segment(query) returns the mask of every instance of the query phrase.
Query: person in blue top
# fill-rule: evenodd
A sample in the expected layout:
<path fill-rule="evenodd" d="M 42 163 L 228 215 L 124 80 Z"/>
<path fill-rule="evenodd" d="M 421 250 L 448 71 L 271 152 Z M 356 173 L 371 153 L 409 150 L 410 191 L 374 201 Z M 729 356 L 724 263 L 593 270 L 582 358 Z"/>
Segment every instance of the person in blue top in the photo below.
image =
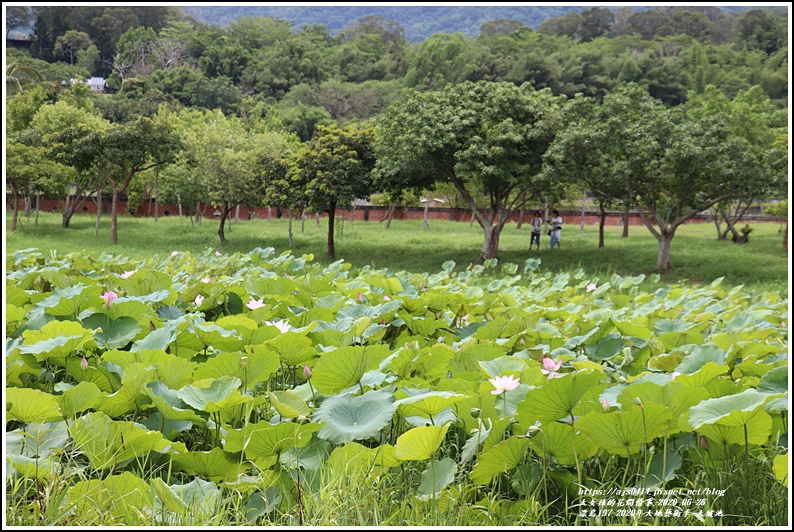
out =
<path fill-rule="evenodd" d="M 550 239 L 550 249 L 554 249 L 555 245 L 560 249 L 560 234 L 561 228 L 563 221 L 559 214 L 558 210 L 554 209 L 552 212 L 553 216 L 551 222 L 551 227 L 549 231 Z"/>

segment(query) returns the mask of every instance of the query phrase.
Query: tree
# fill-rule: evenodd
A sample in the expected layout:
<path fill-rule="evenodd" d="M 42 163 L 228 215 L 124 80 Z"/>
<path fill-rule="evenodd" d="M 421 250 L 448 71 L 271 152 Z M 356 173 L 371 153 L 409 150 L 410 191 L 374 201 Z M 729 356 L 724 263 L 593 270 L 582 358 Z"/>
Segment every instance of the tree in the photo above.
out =
<path fill-rule="evenodd" d="M 115 125 L 103 130 L 94 130 L 82 125 L 70 128 L 52 137 L 51 151 L 59 162 L 75 167 L 79 171 L 97 170 L 109 187 L 112 195 L 111 214 L 111 239 L 113 243 L 118 243 L 118 205 L 119 195 L 127 189 L 131 181 L 138 173 L 168 162 L 181 147 L 179 140 L 168 125 L 155 123 L 150 119 L 141 117 L 133 123 L 122 125 Z"/>
<path fill-rule="evenodd" d="M 9 95 L 15 94 L 24 90 L 28 87 L 44 81 L 44 77 L 34 68 L 16 61 L 8 64 L 6 68 L 5 80 L 6 90 Z"/>
<path fill-rule="evenodd" d="M 633 84 L 626 84 L 605 97 L 596 119 L 611 140 L 610 145 L 602 153 L 615 174 L 625 180 L 628 196 L 646 226 L 659 243 L 656 270 L 661 273 L 670 271 L 670 248 L 677 228 L 697 214 L 726 199 L 747 193 L 753 186 L 744 181 L 744 176 L 754 165 L 746 142 L 729 136 L 730 130 L 720 116 L 701 117 L 689 114 L 686 108 L 667 109 L 658 101 L 649 96 L 645 89 Z"/>
<path fill-rule="evenodd" d="M 32 14 L 29 6 L 8 6 L 6 9 L 6 39 L 8 39 L 10 32 L 19 29 L 27 29 L 33 21 L 33 14 Z"/>
<path fill-rule="evenodd" d="M 326 127 L 318 126 L 316 133 L 307 146 L 297 153 L 289 173 L 289 179 L 294 193 L 305 198 L 306 204 L 316 212 L 327 211 L 329 220 L 327 241 L 328 257 L 335 260 L 334 225 L 336 208 L 350 208 L 356 198 L 363 198 L 376 191 L 372 176 L 372 171 L 375 165 L 375 155 L 373 145 L 375 138 L 375 130 L 368 127 L 349 126 L 342 129 L 334 125 Z"/>
<path fill-rule="evenodd" d="M 608 151 L 612 141 L 604 128 L 600 128 L 597 99 L 579 96 L 567 103 L 562 113 L 564 126 L 544 155 L 545 169 L 549 180 L 572 183 L 592 192 L 596 197 L 600 211 L 599 234 L 599 248 L 604 247 L 604 231 L 607 206 L 628 202 L 625 181 L 613 172 L 610 160 L 602 156 L 603 152 Z"/>
<path fill-rule="evenodd" d="M 110 126 L 108 122 L 91 112 L 91 106 L 87 105 L 79 107 L 62 100 L 52 104 L 47 104 L 40 107 L 31 120 L 29 126 L 35 134 L 35 145 L 50 146 L 52 137 L 72 127 L 76 124 L 80 124 L 90 130 L 97 131 L 103 130 Z M 62 227 L 68 228 L 73 214 L 81 207 L 87 196 L 96 193 L 102 184 L 95 171 L 80 171 L 69 174 L 60 173 L 55 175 L 67 180 L 58 187 L 63 198 Z M 84 90 L 80 87 L 78 91 Z"/>
<path fill-rule="evenodd" d="M 484 241 L 481 258 L 494 258 L 498 252 L 500 234 L 509 217 L 522 206 L 550 188 L 540 175 L 543 155 L 552 141 L 557 129 L 557 112 L 565 98 L 553 96 L 550 90 L 536 91 L 528 82 L 519 87 L 508 83 L 465 82 L 436 92 L 421 93 L 413 91 L 387 109 L 381 124 L 381 141 L 377 146 L 378 160 L 376 171 L 378 186 L 389 192 L 411 189 L 419 193 L 423 189 L 432 189 L 436 183 L 451 183 L 466 201 L 484 232 Z M 475 198 L 480 193 L 490 201 L 486 214 L 477 209 Z"/>
<path fill-rule="evenodd" d="M 55 42 L 54 53 L 57 56 L 68 57 L 70 64 L 74 64 L 74 60 L 77 55 L 78 51 L 86 49 L 92 45 L 90 38 L 87 33 L 74 30 L 69 30 L 63 35 L 58 37 Z"/>
<path fill-rule="evenodd" d="M 775 145 L 775 139 L 787 129 L 787 111 L 778 109 L 771 103 L 760 86 L 755 86 L 745 91 L 741 91 L 732 101 L 713 85 L 708 85 L 701 95 L 690 94 L 686 105 L 691 115 L 703 118 L 717 115 L 722 117 L 730 129 L 732 135 L 745 141 L 751 150 L 750 155 L 755 162 L 747 170 L 744 180 L 746 184 L 753 183 L 747 194 L 727 199 L 716 205 L 717 216 L 715 222 L 718 226 L 718 239 L 725 239 L 728 233 L 733 234 L 733 243 L 746 243 L 747 236 L 736 229 L 736 225 L 751 205 L 759 198 L 770 194 L 778 196 L 784 193 L 788 184 L 786 157 L 780 157 L 779 150 Z M 726 229 L 722 231 L 720 225 L 720 219 L 726 223 Z"/>

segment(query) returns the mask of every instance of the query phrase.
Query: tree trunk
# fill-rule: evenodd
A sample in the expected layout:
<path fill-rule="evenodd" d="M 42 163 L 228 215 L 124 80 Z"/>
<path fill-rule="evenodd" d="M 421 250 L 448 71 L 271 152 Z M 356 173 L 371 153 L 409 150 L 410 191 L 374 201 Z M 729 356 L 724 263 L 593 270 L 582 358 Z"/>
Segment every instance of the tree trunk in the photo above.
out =
<path fill-rule="evenodd" d="M 671 244 L 674 234 L 674 230 L 663 230 L 657 239 L 659 243 L 659 249 L 657 258 L 656 273 L 666 273 L 672 271 L 669 258 Z"/>
<path fill-rule="evenodd" d="M 470 226 L 471 227 L 473 227 L 473 223 L 475 220 L 475 215 L 476 207 L 472 207 Z"/>
<path fill-rule="evenodd" d="M 272 218 L 271 208 L 269 205 L 267 208 L 267 221 L 270 222 L 271 222 Z"/>
<path fill-rule="evenodd" d="M 74 212 L 73 203 L 71 199 L 71 194 L 67 193 L 67 197 L 64 203 L 64 211 L 62 215 L 62 228 L 68 228 L 69 226 L 70 220 Z"/>
<path fill-rule="evenodd" d="M 316 221 L 317 227 L 319 230 L 320 226 L 320 212 L 316 213 Z"/>
<path fill-rule="evenodd" d="M 14 203 L 13 210 L 11 226 L 11 231 L 16 233 L 17 226 L 18 214 L 19 210 L 18 191 L 14 188 L 13 193 Z"/>
<path fill-rule="evenodd" d="M 293 223 L 292 209 L 289 209 L 288 221 L 289 221 L 288 227 L 289 247 L 291 251 L 293 248 L 293 240 L 292 221 Z"/>
<path fill-rule="evenodd" d="M 423 218 L 424 228 L 425 230 L 429 230 L 428 217 L 428 212 L 430 201 L 429 199 L 425 201 Z"/>
<path fill-rule="evenodd" d="M 624 224 L 623 229 L 622 238 L 627 238 L 629 235 L 629 221 L 630 209 L 630 205 L 627 205 L 624 211 Z"/>
<path fill-rule="evenodd" d="M 599 202 L 600 213 L 599 226 L 599 243 L 598 247 L 603 249 L 604 245 L 604 234 L 606 215 L 606 211 L 603 204 Z"/>
<path fill-rule="evenodd" d="M 584 193 L 582 197 L 581 208 L 581 218 L 580 231 L 582 232 L 584 231 L 585 221 L 585 196 Z M 603 215 L 603 206 L 602 208 L 602 217 Z M 603 245 L 598 246 L 603 248 Z"/>
<path fill-rule="evenodd" d="M 386 229 L 389 229 L 391 223 L 393 219 L 393 215 L 396 207 L 393 203 L 389 208 L 387 212 L 387 216 Z"/>
<path fill-rule="evenodd" d="M 119 192 L 114 186 L 112 194 L 111 217 L 111 239 L 114 244 L 117 244 L 118 240 L 118 231 L 117 216 L 118 200 Z"/>
<path fill-rule="evenodd" d="M 220 239 L 221 244 L 224 244 L 226 241 L 224 230 L 225 221 L 229 212 L 231 211 L 231 207 L 226 208 L 228 203 L 224 202 L 221 211 L 221 215 L 218 232 Z"/>
<path fill-rule="evenodd" d="M 239 217 L 240 209 L 240 205 L 237 205 L 235 209 L 235 218 L 234 223 L 239 223 Z"/>
<path fill-rule="evenodd" d="M 304 234 L 305 230 L 305 222 L 307 217 L 306 213 L 306 209 L 305 206 L 302 210 L 301 215 L 301 233 Z"/>
<path fill-rule="evenodd" d="M 40 208 L 41 194 L 37 192 L 36 197 L 36 207 L 35 216 L 34 227 L 38 229 L 38 224 Z"/>
<path fill-rule="evenodd" d="M 200 208 L 200 202 L 196 201 L 196 216 L 199 226 L 201 226 L 202 222 L 203 214 Z"/>
<path fill-rule="evenodd" d="M 336 203 L 335 201 L 331 201 L 328 211 L 329 216 L 327 241 L 328 255 L 329 259 L 335 260 L 334 232 L 335 213 Z"/>
<path fill-rule="evenodd" d="M 97 207 L 97 217 L 95 225 L 95 237 L 99 236 L 98 235 L 100 225 L 101 213 L 102 198 L 101 189 L 96 193 L 98 194 Z"/>
<path fill-rule="evenodd" d="M 159 199 L 158 195 L 159 183 L 159 167 L 155 167 L 155 208 L 154 221 L 157 222 L 159 213 Z"/>
<path fill-rule="evenodd" d="M 524 221 L 525 209 L 526 200 L 525 199 L 525 193 L 522 193 L 522 200 L 519 212 L 518 220 L 516 230 L 520 230 L 522 226 Z"/>
<path fill-rule="evenodd" d="M 178 210 L 179 216 L 180 218 L 184 215 L 183 214 L 181 199 L 180 195 L 178 193 L 177 197 L 178 201 Z M 191 217 L 191 224 L 192 222 L 192 215 Z"/>
<path fill-rule="evenodd" d="M 31 211 L 32 207 L 31 206 L 30 196 L 26 195 L 24 199 L 25 203 L 26 225 L 25 229 L 25 233 L 27 233 L 29 229 L 29 223 Z"/>
<path fill-rule="evenodd" d="M 482 251 L 482 258 L 485 259 L 495 258 L 498 252 L 501 230 L 504 224 L 498 223 L 489 228 L 483 227 L 485 235 L 485 239 Z"/>
<path fill-rule="evenodd" d="M 354 222 L 355 213 L 356 207 L 355 203 L 352 207 L 350 215 L 350 219 L 349 222 L 352 223 Z"/>

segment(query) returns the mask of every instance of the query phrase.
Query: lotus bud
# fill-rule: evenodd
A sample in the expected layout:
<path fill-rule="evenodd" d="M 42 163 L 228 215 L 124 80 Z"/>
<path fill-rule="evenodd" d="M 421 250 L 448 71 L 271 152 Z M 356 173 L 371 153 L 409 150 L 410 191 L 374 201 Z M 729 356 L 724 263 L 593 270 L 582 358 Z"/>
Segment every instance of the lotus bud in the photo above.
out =
<path fill-rule="evenodd" d="M 311 375 L 311 370 L 306 363 L 304 363 L 303 370 L 303 375 L 305 379 L 309 379 Z"/>
<path fill-rule="evenodd" d="M 88 362 L 84 355 L 80 363 L 82 370 L 87 370 L 88 368 Z"/>
<path fill-rule="evenodd" d="M 610 406 L 610 404 L 607 398 L 605 398 L 602 404 L 603 408 L 605 411 L 609 410 Z"/>
<path fill-rule="evenodd" d="M 635 405 L 636 405 L 642 409 L 643 408 L 643 404 L 641 399 L 639 397 L 635 397 L 634 401 L 633 401 Z"/>
<path fill-rule="evenodd" d="M 247 356 L 243 356 L 241 357 L 242 367 L 245 368 L 247 367 Z"/>
<path fill-rule="evenodd" d="M 481 409 L 475 407 L 470 410 L 470 415 L 475 419 L 479 418 L 482 412 Z"/>
<path fill-rule="evenodd" d="M 708 450 L 708 443 L 705 437 L 701 435 L 700 440 L 700 445 L 704 450 Z"/>

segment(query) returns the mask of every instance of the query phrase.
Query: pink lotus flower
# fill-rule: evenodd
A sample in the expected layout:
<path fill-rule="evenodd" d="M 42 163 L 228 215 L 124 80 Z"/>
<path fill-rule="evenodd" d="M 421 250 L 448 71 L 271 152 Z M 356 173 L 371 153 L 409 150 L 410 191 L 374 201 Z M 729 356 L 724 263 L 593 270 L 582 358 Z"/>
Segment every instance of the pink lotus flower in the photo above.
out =
<path fill-rule="evenodd" d="M 303 370 L 303 375 L 305 379 L 309 379 L 311 375 L 311 370 L 306 363 L 304 363 Z"/>
<path fill-rule="evenodd" d="M 597 285 L 594 283 L 589 283 L 586 288 L 586 292 L 590 292 L 595 290 L 597 289 Z"/>
<path fill-rule="evenodd" d="M 671 375 L 671 380 L 674 380 L 677 376 L 681 375 L 681 373 L 676 371 L 674 371 Z"/>
<path fill-rule="evenodd" d="M 520 381 L 514 378 L 512 374 L 508 376 L 503 376 L 490 379 L 488 380 L 496 389 L 490 393 L 497 395 L 507 391 L 512 390 L 518 387 L 520 383 Z"/>
<path fill-rule="evenodd" d="M 210 278 L 204 278 L 200 281 L 203 283 L 204 283 L 208 284 L 213 282 L 214 281 Z"/>
<path fill-rule="evenodd" d="M 105 305 L 108 309 L 111 305 L 111 302 L 119 297 L 115 292 L 111 291 L 106 291 L 102 296 L 102 297 L 105 301 Z"/>
<path fill-rule="evenodd" d="M 222 253 L 218 252 L 220 251 L 215 251 L 215 255 L 218 256 L 222 256 Z"/>
<path fill-rule="evenodd" d="M 602 404 L 603 409 L 606 411 L 608 411 L 610 407 L 610 406 L 609 402 L 607 398 L 605 398 Z"/>
<path fill-rule="evenodd" d="M 121 278 L 124 279 L 126 279 L 132 276 L 135 272 L 134 270 L 132 271 L 125 271 L 125 272 L 121 274 Z"/>
<path fill-rule="evenodd" d="M 258 301 L 251 298 L 247 304 L 246 305 L 249 309 L 254 310 L 261 307 L 265 306 L 265 304 L 263 300 L 263 298 L 259 299 Z"/>
<path fill-rule="evenodd" d="M 551 358 L 545 357 L 543 360 L 544 369 L 541 370 L 542 374 L 547 374 L 549 379 L 562 375 L 556 371 L 560 369 L 562 362 L 555 363 Z"/>
<path fill-rule="evenodd" d="M 203 302 L 205 298 L 203 296 L 199 295 L 197 295 L 194 301 L 196 307 L 200 307 Z"/>
<path fill-rule="evenodd" d="M 89 365 L 87 360 L 84 355 L 81 360 L 80 365 L 82 370 L 87 370 Z"/>
<path fill-rule="evenodd" d="M 269 321 L 264 322 L 269 325 L 274 326 L 282 333 L 288 332 L 292 328 L 286 320 L 280 320 L 275 322 Z"/>
<path fill-rule="evenodd" d="M 384 295 L 383 298 L 386 301 L 390 301 L 390 298 L 386 295 Z"/>
<path fill-rule="evenodd" d="M 363 295 L 359 292 L 357 298 L 358 302 L 363 302 L 364 300 L 364 299 Z"/>

